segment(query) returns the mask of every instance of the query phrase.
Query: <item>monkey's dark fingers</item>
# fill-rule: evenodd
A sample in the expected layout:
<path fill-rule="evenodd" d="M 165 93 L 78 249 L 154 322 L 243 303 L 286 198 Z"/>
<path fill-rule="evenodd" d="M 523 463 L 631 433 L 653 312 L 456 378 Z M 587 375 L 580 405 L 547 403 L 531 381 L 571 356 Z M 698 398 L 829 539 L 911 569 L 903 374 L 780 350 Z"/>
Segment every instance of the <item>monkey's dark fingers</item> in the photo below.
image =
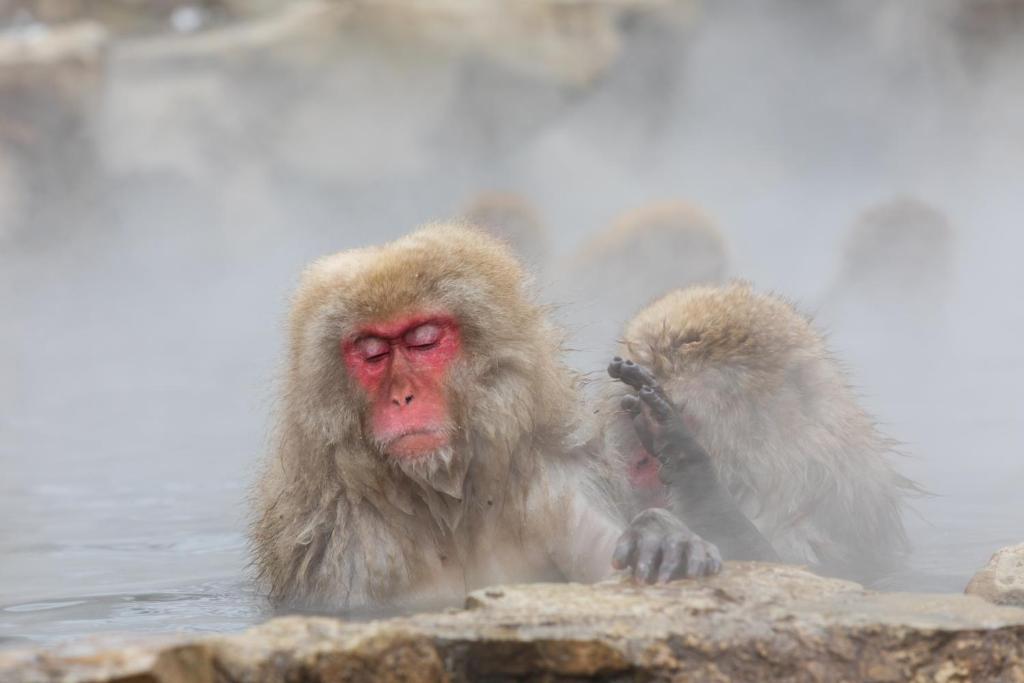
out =
<path fill-rule="evenodd" d="M 688 576 L 710 576 L 720 572 L 722 565 L 720 553 L 716 546 L 698 537 L 690 543 L 686 566 Z"/>
<path fill-rule="evenodd" d="M 661 584 L 676 578 L 686 577 L 686 561 L 688 554 L 688 548 L 691 538 L 684 534 L 673 534 L 665 539 L 660 569 L 657 580 Z"/>
<path fill-rule="evenodd" d="M 638 544 L 640 534 L 636 529 L 630 528 L 618 539 L 613 555 L 612 562 L 613 569 L 621 570 L 633 566 Z"/>
<path fill-rule="evenodd" d="M 659 423 L 663 424 L 674 417 L 676 412 L 674 407 L 662 393 L 649 386 L 645 386 L 639 392 L 639 399 L 649 408 L 652 415 Z"/>
<path fill-rule="evenodd" d="M 716 574 L 721 570 L 722 562 L 717 547 L 695 535 L 690 536 L 678 534 L 668 537 L 665 541 L 661 567 L 658 577 L 658 582 L 665 582 L 679 578 L 707 576 Z"/>
<path fill-rule="evenodd" d="M 633 388 L 638 390 L 645 386 L 649 386 L 653 387 L 657 386 L 657 382 L 653 375 L 647 370 L 641 366 L 628 359 L 622 360 L 616 356 L 609 368 L 609 374 L 614 378 L 622 381 Z"/>
<path fill-rule="evenodd" d="M 658 457 L 649 419 L 640 410 L 634 414 L 633 421 L 634 430 L 640 440 L 642 445 L 649 454 Z"/>
<path fill-rule="evenodd" d="M 658 534 L 651 532 L 645 532 L 640 535 L 632 574 L 634 579 L 642 583 L 652 583 L 657 577 L 663 554 L 662 545 L 662 537 Z"/>
<path fill-rule="evenodd" d="M 641 411 L 641 404 L 640 400 L 636 395 L 628 394 L 621 399 L 620 404 L 621 409 L 635 416 Z"/>

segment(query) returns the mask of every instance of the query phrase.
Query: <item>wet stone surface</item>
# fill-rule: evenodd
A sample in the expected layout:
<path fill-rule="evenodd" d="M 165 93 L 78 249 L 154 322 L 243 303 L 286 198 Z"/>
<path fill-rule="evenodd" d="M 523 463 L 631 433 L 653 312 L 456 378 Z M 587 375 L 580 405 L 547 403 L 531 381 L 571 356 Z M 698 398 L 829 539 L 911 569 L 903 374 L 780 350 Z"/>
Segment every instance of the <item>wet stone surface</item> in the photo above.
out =
<path fill-rule="evenodd" d="M 974 576 L 966 589 L 966 593 L 980 597 L 997 604 L 1024 607 L 1024 543 L 1004 548 L 995 553 L 987 565 Z"/>
<path fill-rule="evenodd" d="M 262 681 L 592 679 L 635 677 L 682 680 L 887 681 L 1024 681 L 1024 610 L 992 605 L 974 597 L 870 592 L 850 582 L 821 578 L 799 568 L 731 562 L 721 576 L 651 588 L 612 581 L 594 586 L 547 584 L 493 588 L 471 594 L 465 609 L 365 623 L 323 618 L 283 617 L 239 635 L 204 638 L 136 641 L 92 639 L 51 649 L 0 652 L 0 681 Z"/>

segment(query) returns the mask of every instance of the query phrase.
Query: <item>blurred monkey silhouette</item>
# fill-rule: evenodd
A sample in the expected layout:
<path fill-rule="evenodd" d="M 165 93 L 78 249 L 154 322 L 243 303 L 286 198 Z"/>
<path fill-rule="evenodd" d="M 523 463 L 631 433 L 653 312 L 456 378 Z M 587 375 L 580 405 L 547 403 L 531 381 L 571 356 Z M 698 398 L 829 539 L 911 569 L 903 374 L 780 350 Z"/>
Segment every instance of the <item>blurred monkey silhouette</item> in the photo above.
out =
<path fill-rule="evenodd" d="M 567 307 L 566 317 L 574 348 L 579 351 L 578 366 L 586 372 L 603 371 L 607 358 L 616 345 L 616 339 L 626 322 L 644 306 L 670 290 L 697 284 L 718 284 L 728 275 L 730 258 L 728 246 L 715 222 L 697 206 L 679 201 L 667 201 L 650 204 L 624 213 L 608 228 L 584 243 L 562 272 L 566 280 L 561 298 Z"/>
<path fill-rule="evenodd" d="M 461 212 L 461 217 L 468 222 L 482 229 L 510 245 L 521 260 L 537 273 L 544 272 L 549 256 L 549 236 L 537 210 L 526 198 L 514 193 L 494 191 L 485 191 L 474 196 Z"/>

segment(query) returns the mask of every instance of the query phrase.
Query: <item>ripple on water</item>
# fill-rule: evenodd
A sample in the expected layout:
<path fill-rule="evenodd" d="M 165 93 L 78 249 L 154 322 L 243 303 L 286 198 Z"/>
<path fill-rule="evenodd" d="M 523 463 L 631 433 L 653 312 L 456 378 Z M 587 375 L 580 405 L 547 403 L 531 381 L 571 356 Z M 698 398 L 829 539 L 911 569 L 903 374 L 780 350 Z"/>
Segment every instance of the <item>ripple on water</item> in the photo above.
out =
<path fill-rule="evenodd" d="M 31 612 L 53 610 L 80 605 L 85 603 L 85 601 L 79 600 L 74 600 L 70 601 L 46 602 L 37 602 L 27 603 L 0 608 L 0 611 L 16 613 L 25 612 Z"/>
<path fill-rule="evenodd" d="M 212 581 L 168 591 L 62 597 L 0 606 L 0 632 L 0 646 L 15 646 L 29 642 L 47 644 L 89 633 L 166 633 L 178 631 L 233 631 L 243 629 L 269 616 L 264 603 L 247 585 L 235 582 Z"/>

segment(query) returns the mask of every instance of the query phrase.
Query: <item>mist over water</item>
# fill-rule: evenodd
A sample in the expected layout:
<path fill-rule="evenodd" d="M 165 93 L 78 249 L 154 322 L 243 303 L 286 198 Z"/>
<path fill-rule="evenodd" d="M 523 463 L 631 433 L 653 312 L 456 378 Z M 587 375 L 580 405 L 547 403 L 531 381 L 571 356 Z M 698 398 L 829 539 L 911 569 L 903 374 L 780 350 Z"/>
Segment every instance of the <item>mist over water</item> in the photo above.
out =
<path fill-rule="evenodd" d="M 245 575 L 245 494 L 265 445 L 289 295 L 305 263 L 325 253 L 391 239 L 421 223 L 454 216 L 481 190 L 511 190 L 530 199 L 550 231 L 551 258 L 538 269 L 539 292 L 571 327 L 572 361 L 585 371 L 614 350 L 614 338 L 595 338 L 586 322 L 603 316 L 601 292 L 580 292 L 566 277 L 576 247 L 626 210 L 666 198 L 693 202 L 718 223 L 730 248 L 729 274 L 785 295 L 819 320 L 869 411 L 906 454 L 900 469 L 937 495 L 916 501 L 908 521 L 915 549 L 908 569 L 881 585 L 900 590 L 958 591 L 998 547 L 1024 540 L 1024 399 L 1024 271 L 1019 267 L 1024 204 L 1024 27 L 1007 21 L 971 19 L 972 2 L 843 2 L 710 3 L 692 14 L 626 14 L 615 25 L 623 42 L 613 62 L 591 79 L 566 78 L 521 50 L 514 59 L 350 29 L 339 39 L 280 46 L 240 58 L 154 54 L 151 37 L 115 41 L 80 131 L 54 123 L 52 150 L 22 153 L 0 133 L 0 336 L 0 642 L 47 641 L 94 631 L 236 630 L 270 615 Z M 882 306 L 842 279 L 847 235 L 862 211 L 899 196 L 912 196 L 944 214 L 953 231 L 949 281 L 920 297 L 897 285 Z M 0 131 L 20 114 L 0 102 Z"/>

